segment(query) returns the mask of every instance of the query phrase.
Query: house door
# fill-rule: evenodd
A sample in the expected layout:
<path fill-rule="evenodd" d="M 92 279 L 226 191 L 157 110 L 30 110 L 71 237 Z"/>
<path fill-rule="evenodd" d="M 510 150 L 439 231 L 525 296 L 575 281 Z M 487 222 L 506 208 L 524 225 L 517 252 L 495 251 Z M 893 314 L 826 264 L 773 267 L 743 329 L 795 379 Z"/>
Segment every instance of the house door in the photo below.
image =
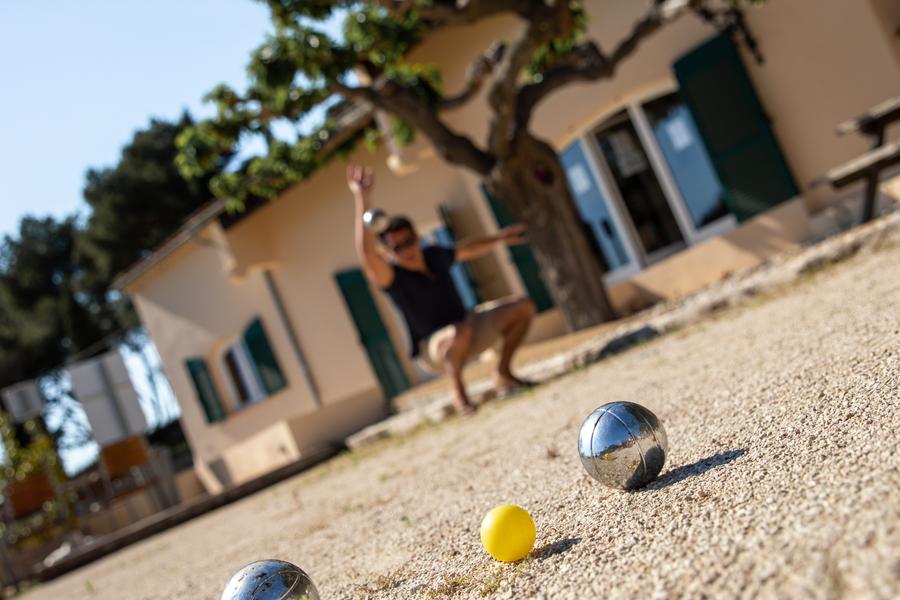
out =
<path fill-rule="evenodd" d="M 350 269 L 336 274 L 335 278 L 359 335 L 360 342 L 364 348 L 386 398 L 393 398 L 410 387 L 409 381 L 404 371 L 370 292 L 368 284 L 360 269 Z"/>
<path fill-rule="evenodd" d="M 617 189 L 624 211 L 631 223 L 639 250 L 645 264 L 667 256 L 685 247 L 686 242 L 660 181 L 648 156 L 628 111 L 623 110 L 607 120 L 594 132 L 593 136 L 608 171 Z"/>

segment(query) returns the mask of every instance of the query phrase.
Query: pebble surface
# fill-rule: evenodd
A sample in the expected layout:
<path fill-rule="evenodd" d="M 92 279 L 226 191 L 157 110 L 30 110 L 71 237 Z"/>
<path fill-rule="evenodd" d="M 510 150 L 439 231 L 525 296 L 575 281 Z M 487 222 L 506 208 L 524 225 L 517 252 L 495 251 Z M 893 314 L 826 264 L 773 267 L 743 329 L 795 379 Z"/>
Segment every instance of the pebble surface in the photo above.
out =
<path fill-rule="evenodd" d="M 25 594 L 25 599 L 154 600 L 217 598 L 230 576 L 245 564 L 267 557 L 297 563 L 311 574 L 323 598 L 627 598 L 717 597 L 900 598 L 900 244 L 887 244 L 822 271 L 776 295 L 729 310 L 509 399 L 489 402 L 473 418 L 452 420 L 336 459 L 249 498 L 147 540 Z M 582 419 L 601 403 L 624 399 L 646 405 L 664 422 L 671 450 L 661 476 L 643 490 L 628 493 L 605 488 L 583 473 L 575 442 Z M 485 512 L 503 502 L 527 508 L 538 526 L 535 551 L 518 564 L 498 564 L 481 549 L 478 530 Z"/>

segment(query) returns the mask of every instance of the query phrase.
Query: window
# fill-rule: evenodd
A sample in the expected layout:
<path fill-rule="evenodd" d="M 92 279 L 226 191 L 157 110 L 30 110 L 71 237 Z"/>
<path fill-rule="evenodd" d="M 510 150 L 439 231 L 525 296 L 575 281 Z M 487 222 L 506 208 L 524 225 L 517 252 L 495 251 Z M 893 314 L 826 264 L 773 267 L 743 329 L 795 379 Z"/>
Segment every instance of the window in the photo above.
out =
<path fill-rule="evenodd" d="M 723 200 L 723 189 L 690 112 L 678 94 L 669 94 L 643 105 L 657 143 L 683 199 L 695 227 L 699 229 L 729 214 Z"/>
<path fill-rule="evenodd" d="M 239 408 L 259 401 L 285 388 L 287 383 L 266 335 L 261 320 L 257 318 L 246 328 L 242 339 L 228 348 L 222 357 L 221 368 L 231 385 L 235 398 L 235 405 Z M 214 423 L 225 419 L 226 414 L 206 360 L 200 356 L 186 359 L 185 364 L 208 423 Z"/>
<path fill-rule="evenodd" d="M 728 193 L 723 185 L 691 110 L 680 93 L 671 89 L 629 102 L 563 148 L 560 153 L 574 201 L 592 241 L 597 259 L 606 269 L 604 280 L 608 285 L 623 280 L 642 268 L 665 258 L 686 247 L 724 233 L 733 228 L 737 222 L 729 207 Z"/>
<path fill-rule="evenodd" d="M 260 386 L 266 395 L 272 395 L 285 388 L 287 383 L 267 336 L 261 320 L 257 318 L 246 328 L 243 337 L 243 344 L 247 351 L 248 361 L 252 366 L 252 370 Z M 248 380 L 254 380 L 251 376 Z"/>
<path fill-rule="evenodd" d="M 250 355 L 243 341 L 239 341 L 228 349 L 224 355 L 223 362 L 227 373 L 232 384 L 238 405 L 242 406 L 254 403 L 266 397 L 266 394 L 261 385 L 256 374 Z"/>
<path fill-rule="evenodd" d="M 213 423 L 224 419 L 225 414 L 207 364 L 203 358 L 196 357 L 185 360 L 185 364 L 199 401 L 203 409 L 207 422 Z"/>
<path fill-rule="evenodd" d="M 577 140 L 563 150 L 561 157 L 565 170 L 570 189 L 578 211 L 587 231 L 595 253 L 606 272 L 604 279 L 607 284 L 627 272 L 633 261 L 626 249 L 618 222 L 611 212 L 606 193 L 602 190 L 591 160 L 582 143 Z"/>
<path fill-rule="evenodd" d="M 672 247 L 684 245 L 684 238 L 655 171 L 643 146 L 637 131 L 627 111 L 622 111 L 605 122 L 594 136 L 618 190 L 626 211 L 632 222 L 644 254 L 648 257 L 658 252 L 664 253 Z"/>

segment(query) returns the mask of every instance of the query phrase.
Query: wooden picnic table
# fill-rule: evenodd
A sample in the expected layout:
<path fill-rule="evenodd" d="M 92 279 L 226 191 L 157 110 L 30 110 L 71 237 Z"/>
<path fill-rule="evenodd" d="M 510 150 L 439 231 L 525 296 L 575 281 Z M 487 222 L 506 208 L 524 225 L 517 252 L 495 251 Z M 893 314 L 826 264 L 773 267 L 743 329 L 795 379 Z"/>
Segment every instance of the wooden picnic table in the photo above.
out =
<path fill-rule="evenodd" d="M 900 96 L 881 103 L 855 119 L 851 119 L 840 124 L 836 129 L 837 134 L 842 136 L 852 133 L 860 133 L 881 138 L 877 142 L 880 146 L 883 142 L 884 131 L 887 125 L 900 119 Z"/>
<path fill-rule="evenodd" d="M 900 121 L 900 97 L 895 97 L 878 104 L 862 115 L 839 124 L 836 129 L 836 133 L 841 136 L 856 133 L 870 137 L 872 142 L 870 151 L 828 172 L 824 178 L 835 188 L 839 189 L 860 180 L 866 180 L 866 186 L 862 222 L 870 221 L 874 215 L 877 191 L 881 173 L 892 166 L 900 163 L 900 142 L 885 145 L 885 131 L 892 122 Z"/>

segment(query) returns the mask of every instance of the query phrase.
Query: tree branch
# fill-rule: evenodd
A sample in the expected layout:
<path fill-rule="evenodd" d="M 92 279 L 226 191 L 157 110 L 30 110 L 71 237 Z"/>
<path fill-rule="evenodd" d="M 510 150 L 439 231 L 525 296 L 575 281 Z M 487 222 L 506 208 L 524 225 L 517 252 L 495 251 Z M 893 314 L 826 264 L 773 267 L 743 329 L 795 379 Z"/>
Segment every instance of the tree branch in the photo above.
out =
<path fill-rule="evenodd" d="M 740 34 L 743 39 L 745 45 L 758 64 L 763 64 L 764 60 L 755 37 L 747 25 L 743 11 L 738 8 L 729 8 L 725 10 L 714 10 L 702 4 L 692 8 L 693 12 L 704 21 L 712 25 L 717 29 L 732 35 Z"/>
<path fill-rule="evenodd" d="M 454 131 L 411 91 L 391 81 L 381 80 L 370 86 L 350 87 L 339 83 L 333 84 L 332 89 L 348 98 L 366 101 L 379 108 L 395 115 L 407 121 L 428 138 L 438 154 L 448 162 L 464 166 L 482 175 L 489 173 L 494 163 L 493 157 L 475 145 L 471 139 Z"/>
<path fill-rule="evenodd" d="M 522 128 L 527 125 L 536 106 L 545 98 L 558 89 L 574 82 L 594 81 L 613 77 L 619 65 L 636 51 L 641 43 L 664 25 L 687 11 L 692 11 L 721 30 L 735 28 L 741 30 L 751 50 L 755 53 L 756 42 L 743 25 L 743 16 L 740 10 L 731 8 L 717 10 L 708 7 L 706 0 L 654 0 L 653 5 L 633 27 L 629 35 L 622 39 L 610 55 L 605 55 L 594 42 L 588 41 L 576 46 L 570 54 L 544 72 L 540 80 L 522 87 L 517 94 L 515 111 L 517 125 Z"/>
<path fill-rule="evenodd" d="M 529 22 L 527 26 L 513 44 L 500 65 L 489 95 L 489 102 L 494 112 L 489 135 L 489 146 L 494 155 L 498 158 L 507 157 L 512 150 L 517 127 L 515 108 L 515 98 L 517 94 L 519 78 L 540 47 L 551 40 L 565 36 L 574 29 L 572 10 L 567 2 L 560 1 L 552 3 L 538 2 L 532 3 L 527 15 Z"/>
<path fill-rule="evenodd" d="M 464 90 L 457 95 L 445 98 L 440 105 L 441 110 L 456 108 L 466 103 L 476 95 L 489 75 L 493 73 L 495 67 L 503 58 L 506 48 L 504 44 L 498 43 L 477 59 L 470 67 L 467 74 L 467 80 Z"/>
<path fill-rule="evenodd" d="M 377 0 L 378 4 L 384 7 L 395 15 L 401 15 L 410 10 L 416 10 L 420 17 L 438 26 L 471 24 L 488 17 L 503 13 L 514 13 L 524 16 L 531 10 L 534 0 L 433 0 L 430 6 L 416 6 L 414 0 Z"/>
<path fill-rule="evenodd" d="M 517 95 L 515 111 L 515 118 L 518 128 L 527 126 L 534 109 L 539 102 L 558 89 L 574 82 L 583 81 L 591 81 L 612 76 L 615 67 L 593 42 L 586 42 L 576 46 L 564 61 L 558 63 L 546 71 L 536 83 L 528 84 L 522 87 Z"/>
<path fill-rule="evenodd" d="M 609 56 L 604 55 L 598 46 L 592 42 L 586 42 L 576 46 L 565 59 L 548 69 L 537 82 L 523 86 L 519 92 L 516 101 L 516 121 L 521 126 L 526 126 L 536 105 L 551 93 L 564 86 L 577 81 L 592 81 L 613 76 L 617 66 L 637 49 L 641 41 L 653 34 L 664 23 L 664 19 L 675 17 L 664 11 L 664 6 L 669 3 L 656 1 L 649 10 L 634 26 L 630 34 L 623 39 Z"/>

